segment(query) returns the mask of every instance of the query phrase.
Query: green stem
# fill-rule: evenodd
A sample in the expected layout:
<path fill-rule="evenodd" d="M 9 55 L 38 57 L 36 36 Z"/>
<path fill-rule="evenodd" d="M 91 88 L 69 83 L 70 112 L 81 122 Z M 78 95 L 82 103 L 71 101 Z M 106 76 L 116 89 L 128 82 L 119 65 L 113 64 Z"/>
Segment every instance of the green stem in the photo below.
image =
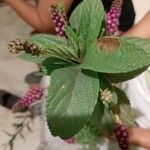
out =
<path fill-rule="evenodd" d="M 100 36 L 101 37 L 103 37 L 105 33 L 105 28 L 102 28 L 102 30 Z"/>

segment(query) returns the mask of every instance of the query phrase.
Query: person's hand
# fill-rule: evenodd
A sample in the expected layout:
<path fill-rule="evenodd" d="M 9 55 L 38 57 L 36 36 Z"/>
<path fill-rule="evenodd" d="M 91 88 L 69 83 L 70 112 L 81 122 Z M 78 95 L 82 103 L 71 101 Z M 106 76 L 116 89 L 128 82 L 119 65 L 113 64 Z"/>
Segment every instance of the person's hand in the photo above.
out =
<path fill-rule="evenodd" d="M 54 29 L 54 25 L 51 18 L 50 14 L 49 9 L 52 4 L 57 3 L 63 2 L 65 7 L 66 13 L 70 8 L 72 4 L 73 0 L 39 0 L 37 5 L 33 5 L 26 0 L 6 0 L 6 1 L 16 12 L 24 21 L 30 25 L 37 31 L 41 33 L 49 33 L 49 32 L 53 33 Z"/>
<path fill-rule="evenodd" d="M 134 127 L 136 128 L 130 128 L 128 129 L 129 135 L 129 143 L 134 145 L 142 147 L 148 149 L 150 149 L 150 129 L 146 129 L 140 128 L 136 127 L 138 128 Z"/>

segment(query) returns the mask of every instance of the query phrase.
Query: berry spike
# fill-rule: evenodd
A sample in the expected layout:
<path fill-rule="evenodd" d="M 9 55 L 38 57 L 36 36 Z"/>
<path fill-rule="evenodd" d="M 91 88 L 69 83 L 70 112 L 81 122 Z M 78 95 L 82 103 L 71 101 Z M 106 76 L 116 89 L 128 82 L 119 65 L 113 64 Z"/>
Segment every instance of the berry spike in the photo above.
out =
<path fill-rule="evenodd" d="M 17 54 L 21 52 L 25 52 L 31 54 L 35 56 L 39 56 L 42 52 L 41 47 L 33 43 L 23 39 L 17 39 L 15 40 L 14 40 L 10 42 L 9 41 L 8 47 L 9 51 L 14 54 Z"/>
<path fill-rule="evenodd" d="M 15 112 L 18 112 L 24 109 L 25 108 L 26 108 L 32 104 L 32 103 L 41 99 L 43 95 L 43 91 L 44 89 L 38 86 L 36 87 L 34 87 L 29 90 L 23 98 L 19 100 L 19 102 L 14 105 L 12 109 L 14 113 Z"/>
<path fill-rule="evenodd" d="M 115 133 L 115 137 L 117 138 L 119 146 L 121 150 L 128 150 L 129 149 L 128 138 L 129 137 L 127 129 L 123 124 L 117 124 L 114 132 Z"/>
<path fill-rule="evenodd" d="M 55 28 L 55 30 L 57 34 L 58 35 L 62 37 L 65 37 L 66 35 L 64 31 L 64 27 L 67 23 L 67 17 L 63 8 L 61 7 L 58 6 L 60 5 L 54 4 L 52 5 L 51 6 L 51 14 L 52 18 Z"/>
<path fill-rule="evenodd" d="M 106 15 L 107 30 L 108 35 L 113 35 L 117 33 L 118 31 L 119 22 L 119 18 L 121 14 L 122 2 L 123 4 L 122 0 L 114 0 L 111 8 L 107 14 Z"/>
<path fill-rule="evenodd" d="M 128 140 L 129 136 L 127 128 L 122 124 L 120 119 L 118 115 L 114 116 L 116 117 L 116 122 L 117 122 L 114 132 L 116 138 L 118 142 L 118 144 L 121 150 L 129 150 L 129 145 Z"/>

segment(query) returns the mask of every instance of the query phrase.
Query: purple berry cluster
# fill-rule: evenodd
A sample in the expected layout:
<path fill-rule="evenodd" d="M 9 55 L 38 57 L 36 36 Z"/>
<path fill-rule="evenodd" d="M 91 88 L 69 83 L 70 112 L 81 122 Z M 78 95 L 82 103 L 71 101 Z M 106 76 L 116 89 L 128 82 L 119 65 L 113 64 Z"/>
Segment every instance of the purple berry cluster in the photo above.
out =
<path fill-rule="evenodd" d="M 55 26 L 55 30 L 58 35 L 63 37 L 66 36 L 64 29 L 64 27 L 67 23 L 67 17 L 63 9 L 59 9 L 58 5 L 54 4 L 51 6 L 51 13 L 53 22 Z"/>
<path fill-rule="evenodd" d="M 128 137 L 129 137 L 127 129 L 124 125 L 120 124 L 117 124 L 114 132 L 116 137 L 118 141 L 119 146 L 121 150 L 128 150 L 129 148 Z"/>
<path fill-rule="evenodd" d="M 111 8 L 107 14 L 106 13 L 106 17 L 107 31 L 108 35 L 112 35 L 116 34 L 116 33 L 118 30 L 119 22 L 119 18 L 121 14 L 122 0 L 114 0 L 114 1 Z"/>
<path fill-rule="evenodd" d="M 41 99 L 43 95 L 43 91 L 44 89 L 38 86 L 36 87 L 34 87 L 29 90 L 23 98 L 19 100 L 19 102 L 15 104 L 13 108 L 13 112 L 17 112 L 20 111 L 25 108 L 29 106 L 34 102 Z"/>

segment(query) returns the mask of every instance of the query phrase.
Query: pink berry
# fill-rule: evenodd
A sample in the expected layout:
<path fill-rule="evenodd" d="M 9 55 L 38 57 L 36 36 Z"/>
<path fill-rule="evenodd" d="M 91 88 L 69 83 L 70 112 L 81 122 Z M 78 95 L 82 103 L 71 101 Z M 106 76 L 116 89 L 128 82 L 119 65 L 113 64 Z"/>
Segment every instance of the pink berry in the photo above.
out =
<path fill-rule="evenodd" d="M 115 22 L 114 24 L 113 22 L 111 25 L 112 28 L 115 28 L 116 26 Z"/>
<path fill-rule="evenodd" d="M 60 36 L 65 36 L 65 35 L 64 31 L 61 31 L 59 32 Z"/>
<path fill-rule="evenodd" d="M 111 16 L 112 19 L 117 17 L 117 14 L 116 13 L 112 13 Z"/>
<path fill-rule="evenodd" d="M 66 24 L 67 18 L 65 12 L 61 10 L 60 11 L 58 7 L 55 3 L 55 5 L 52 5 L 51 8 L 51 12 L 53 23 L 54 21 L 55 29 L 56 33 L 60 36 L 66 36 L 65 32 L 64 31 L 64 25 Z"/>
<path fill-rule="evenodd" d="M 60 32 L 60 28 L 59 27 L 55 27 L 55 30 L 57 33 Z"/>

